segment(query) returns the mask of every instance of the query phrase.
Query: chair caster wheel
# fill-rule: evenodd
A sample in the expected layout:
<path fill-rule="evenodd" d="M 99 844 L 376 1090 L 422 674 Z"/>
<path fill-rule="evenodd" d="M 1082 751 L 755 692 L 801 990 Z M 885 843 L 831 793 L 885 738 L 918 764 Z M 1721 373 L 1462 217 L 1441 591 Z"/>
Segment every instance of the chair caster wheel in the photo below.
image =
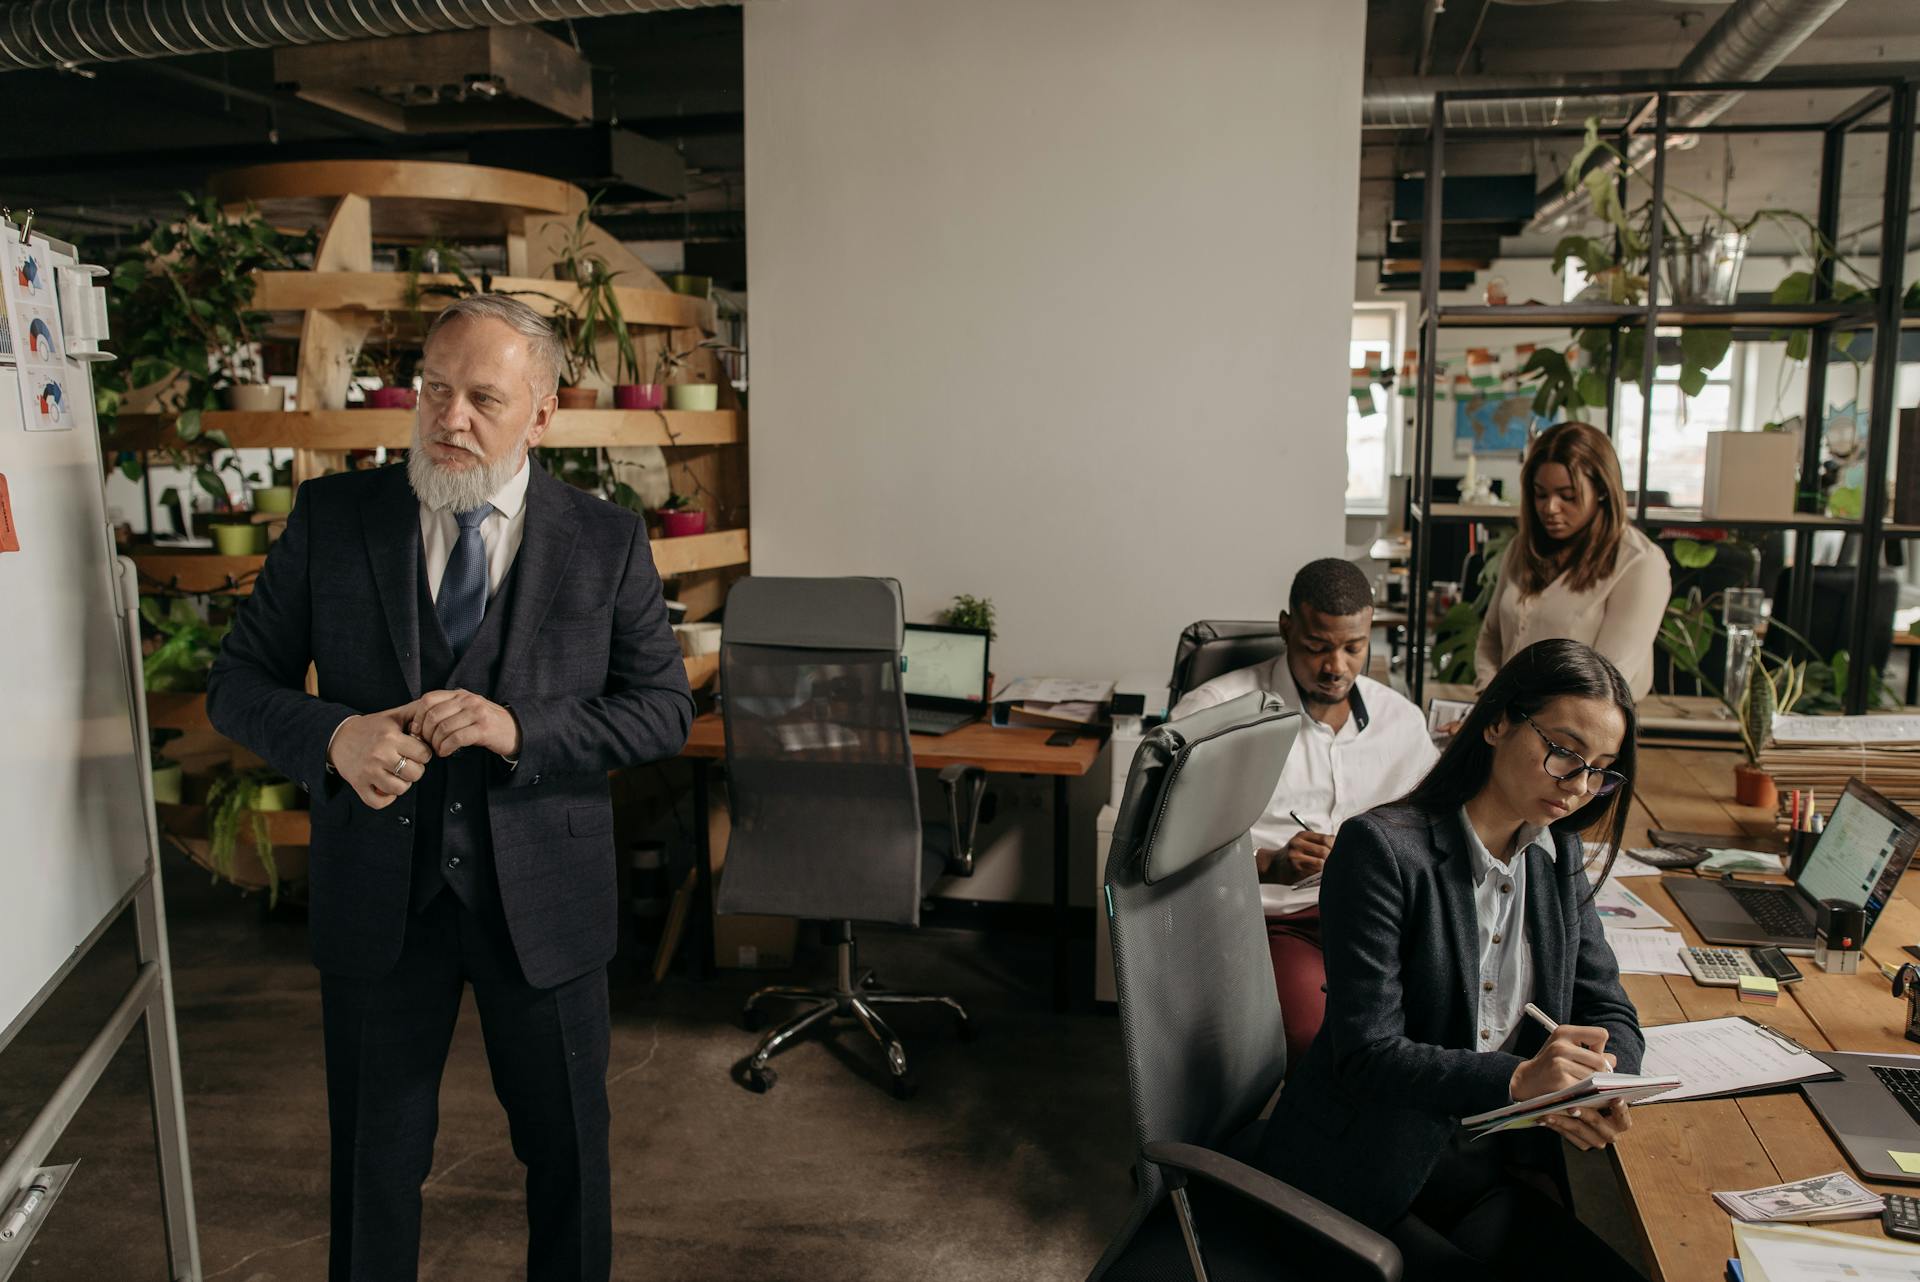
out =
<path fill-rule="evenodd" d="M 748 1032 L 757 1032 L 765 1028 L 768 1021 L 766 1013 L 758 1007 L 744 1008 L 739 1019 L 744 1030 Z"/>
<path fill-rule="evenodd" d="M 956 1016 L 958 1040 L 964 1044 L 972 1044 L 977 1040 L 978 1034 L 976 1026 L 968 1016 Z"/>
<path fill-rule="evenodd" d="M 891 1089 L 895 1098 L 904 1101 L 912 1099 L 917 1092 L 917 1083 L 910 1075 L 898 1074 L 891 1077 Z"/>
<path fill-rule="evenodd" d="M 745 1082 L 749 1089 L 758 1094 L 767 1094 L 778 1081 L 777 1073 L 770 1067 L 757 1069 L 750 1066 L 745 1071 Z"/>

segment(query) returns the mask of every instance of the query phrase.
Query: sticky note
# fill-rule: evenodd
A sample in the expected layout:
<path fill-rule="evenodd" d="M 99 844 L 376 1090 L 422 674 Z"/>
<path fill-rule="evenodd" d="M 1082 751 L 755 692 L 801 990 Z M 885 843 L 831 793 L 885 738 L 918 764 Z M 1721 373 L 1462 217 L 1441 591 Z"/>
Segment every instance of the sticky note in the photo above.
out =
<path fill-rule="evenodd" d="M 10 505 L 10 499 L 5 475 L 0 473 L 0 552 L 20 551 L 17 531 Z"/>
<path fill-rule="evenodd" d="M 1894 1151 L 1889 1149 L 1888 1156 L 1893 1159 L 1903 1172 L 1910 1174 L 1920 1174 L 1920 1153 Z"/>
<path fill-rule="evenodd" d="M 1778 982 L 1769 977 L 1759 976 L 1741 976 L 1739 980 L 1738 993 L 1741 1000 L 1766 1003 L 1777 1003 L 1779 992 Z"/>

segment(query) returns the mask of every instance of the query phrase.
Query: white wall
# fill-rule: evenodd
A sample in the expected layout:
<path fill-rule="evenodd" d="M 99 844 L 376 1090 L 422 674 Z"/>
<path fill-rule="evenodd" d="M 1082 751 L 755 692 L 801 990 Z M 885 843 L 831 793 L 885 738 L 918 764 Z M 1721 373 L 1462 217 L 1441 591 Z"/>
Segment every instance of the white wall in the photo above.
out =
<path fill-rule="evenodd" d="M 1108 676 L 1167 667 L 1179 627 L 1200 616 L 1272 614 L 1298 564 L 1342 550 L 1342 402 L 1355 225 L 1364 6 L 1304 0 L 809 0 L 746 8 L 748 227 L 753 292 L 752 487 L 755 572 L 777 574 L 887 573 L 903 581 L 910 618 L 929 618 L 957 592 L 990 595 L 1000 611 L 997 672 Z"/>

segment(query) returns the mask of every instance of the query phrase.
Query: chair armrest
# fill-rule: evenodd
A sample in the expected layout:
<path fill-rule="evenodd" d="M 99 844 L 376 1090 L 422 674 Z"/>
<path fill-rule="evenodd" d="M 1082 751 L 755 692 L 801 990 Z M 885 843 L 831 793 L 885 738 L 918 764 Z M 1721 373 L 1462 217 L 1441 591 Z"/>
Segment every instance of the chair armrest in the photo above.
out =
<path fill-rule="evenodd" d="M 1382 1282 L 1399 1282 L 1404 1267 L 1399 1249 L 1385 1237 L 1315 1198 L 1252 1167 L 1216 1151 L 1184 1142 L 1150 1142 L 1141 1150 L 1146 1159 L 1163 1169 L 1171 1188 L 1183 1187 L 1190 1175 L 1220 1186 L 1270 1211 L 1321 1240 L 1348 1252 Z"/>
<path fill-rule="evenodd" d="M 970 876 L 974 869 L 974 849 L 982 803 L 986 792 L 987 773 L 981 766 L 955 763 L 940 770 L 939 775 L 947 805 L 947 817 L 952 839 L 952 857 L 949 862 L 950 871 L 960 876 Z"/>

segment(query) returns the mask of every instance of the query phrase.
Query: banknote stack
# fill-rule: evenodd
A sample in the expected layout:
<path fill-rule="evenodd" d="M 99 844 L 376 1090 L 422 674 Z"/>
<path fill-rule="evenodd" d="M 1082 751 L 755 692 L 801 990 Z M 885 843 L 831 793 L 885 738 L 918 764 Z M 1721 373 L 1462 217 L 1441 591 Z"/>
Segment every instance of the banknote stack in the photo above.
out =
<path fill-rule="evenodd" d="M 1821 1221 L 1879 1216 L 1884 1204 L 1880 1196 L 1865 1188 L 1842 1171 L 1791 1182 L 1742 1192 L 1716 1192 L 1712 1195 L 1720 1205 L 1734 1217 L 1748 1222 Z"/>

